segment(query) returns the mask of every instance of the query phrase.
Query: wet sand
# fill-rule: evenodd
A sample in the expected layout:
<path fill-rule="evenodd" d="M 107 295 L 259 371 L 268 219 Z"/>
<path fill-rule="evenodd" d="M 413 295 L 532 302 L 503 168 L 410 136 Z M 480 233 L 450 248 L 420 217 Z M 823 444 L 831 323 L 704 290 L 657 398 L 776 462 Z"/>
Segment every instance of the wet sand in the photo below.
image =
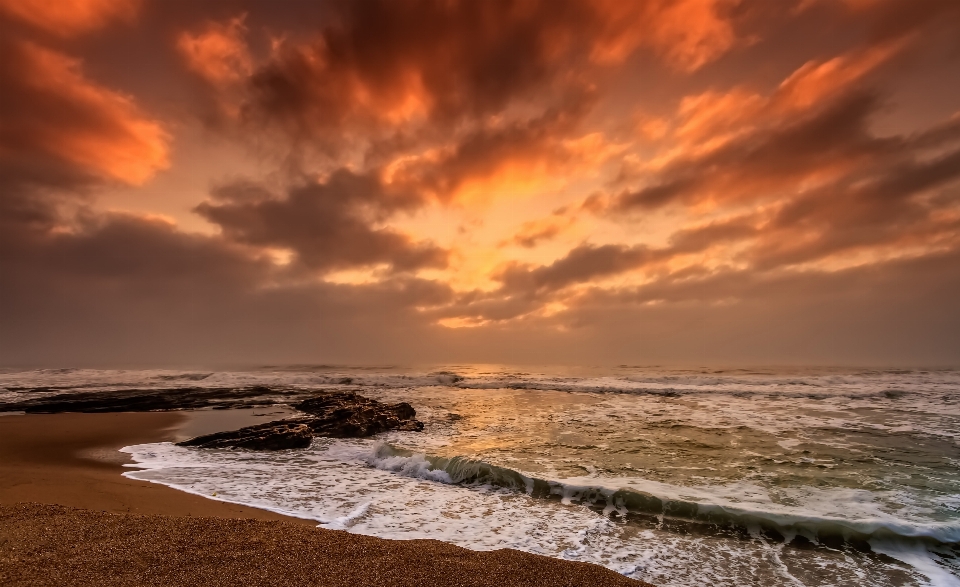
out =
<path fill-rule="evenodd" d="M 21 415 L 0 417 L 0 585 L 271 585 L 484 587 L 533 585 L 556 586 L 645 586 L 596 565 L 564 561 L 508 550 L 476 552 L 432 540 L 392 541 L 315 528 L 315 523 L 256 509 L 202 498 L 158 485 L 121 477 L 126 455 L 115 451 L 126 445 L 176 439 L 187 422 L 184 413 L 148 413 Z"/>
<path fill-rule="evenodd" d="M 178 428 L 186 423 L 187 417 L 182 411 L 140 413 L 18 415 L 0 416 L 0 504 L 31 502 L 62 505 L 108 512 L 280 520 L 312 526 L 316 524 L 263 510 L 211 500 L 152 483 L 121 477 L 129 457 L 116 451 L 126 445 L 179 439 Z"/>

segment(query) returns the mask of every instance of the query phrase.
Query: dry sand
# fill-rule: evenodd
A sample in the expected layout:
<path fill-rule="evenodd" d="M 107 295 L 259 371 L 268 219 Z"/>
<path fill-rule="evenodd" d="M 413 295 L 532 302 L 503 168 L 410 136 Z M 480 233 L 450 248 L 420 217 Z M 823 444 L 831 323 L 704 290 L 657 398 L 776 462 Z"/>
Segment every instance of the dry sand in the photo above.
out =
<path fill-rule="evenodd" d="M 393 541 L 316 528 L 313 523 L 251 508 L 209 500 L 162 486 L 121 477 L 124 454 L 115 451 L 125 445 L 176 438 L 185 416 L 179 413 L 126 413 L 0 416 L 0 585 L 158 585 L 409 586 L 645 586 L 599 566 L 557 560 L 510 550 L 475 552 L 433 540 Z"/>
<path fill-rule="evenodd" d="M 637 587 L 638 583 L 598 566 L 552 559 L 510 550 L 476 552 L 432 540 L 392 541 L 276 521 L 104 513 L 46 505 L 0 505 L 0 584 L 14 586 L 40 585 L 221 586 L 251 585 L 274 586 L 393 586 L 468 587 L 556 586 Z"/>

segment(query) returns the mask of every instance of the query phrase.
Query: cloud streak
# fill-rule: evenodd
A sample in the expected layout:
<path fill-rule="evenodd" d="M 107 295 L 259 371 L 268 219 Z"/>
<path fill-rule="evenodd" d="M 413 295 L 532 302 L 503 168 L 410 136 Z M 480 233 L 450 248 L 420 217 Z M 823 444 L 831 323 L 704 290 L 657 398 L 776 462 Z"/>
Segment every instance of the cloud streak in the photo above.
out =
<path fill-rule="evenodd" d="M 4 41 L 3 53 L 9 57 L 0 68 L 0 81 L 6 89 L 2 104 L 3 125 L 0 134 L 1 155 L 8 160 L 49 157 L 104 177 L 139 185 L 168 165 L 168 136 L 161 124 L 142 113 L 132 98 L 102 86 L 85 77 L 79 60 L 30 42 L 9 39 Z"/>

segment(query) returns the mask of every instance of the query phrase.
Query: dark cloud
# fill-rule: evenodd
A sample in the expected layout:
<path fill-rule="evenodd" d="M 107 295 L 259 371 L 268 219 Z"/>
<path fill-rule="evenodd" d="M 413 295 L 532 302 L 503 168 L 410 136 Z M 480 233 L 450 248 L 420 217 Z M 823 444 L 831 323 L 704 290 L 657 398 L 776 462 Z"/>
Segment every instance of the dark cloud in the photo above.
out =
<path fill-rule="evenodd" d="M 649 46 L 680 67 L 694 69 L 730 49 L 736 39 L 723 3 L 710 1 L 680 6 L 658 0 L 648 0 L 613 10 L 612 4 L 594 0 L 464 2 L 440 0 L 416 0 L 397 2 L 375 0 L 367 2 L 331 2 L 330 12 L 317 37 L 310 43 L 289 43 L 251 76 L 252 95 L 245 107 L 248 118 L 276 120 L 297 135 L 341 127 L 346 122 L 388 121 L 410 107 L 436 122 L 452 122 L 501 112 L 514 100 L 559 89 L 567 73 L 591 61 L 620 62 L 638 47 Z M 696 17 L 701 25 L 694 30 L 686 26 L 685 17 Z"/>
<path fill-rule="evenodd" d="M 867 16 L 874 36 L 879 39 L 901 36 L 926 29 L 928 36 L 933 32 L 944 32 L 951 36 L 960 24 L 960 5 L 950 0 L 927 0 L 915 3 L 905 3 L 894 0 L 881 0 L 874 2 L 859 3 L 855 12 L 857 17 Z"/>
<path fill-rule="evenodd" d="M 411 238 L 392 229 L 375 227 L 396 212 L 417 207 L 422 201 L 413 193 L 392 190 L 377 178 L 369 175 L 359 175 L 340 169 L 323 182 L 304 182 L 290 189 L 284 197 L 273 197 L 264 189 L 247 183 L 231 184 L 215 190 L 213 199 L 199 205 L 195 211 L 220 227 L 227 239 L 243 244 L 292 250 L 300 262 L 312 269 L 328 270 L 387 264 L 396 272 L 430 267 L 442 268 L 447 264 L 447 251 L 428 243 L 416 242 Z"/>
<path fill-rule="evenodd" d="M 427 356 L 435 360 L 618 362 L 678 361 L 755 363 L 850 363 L 947 364 L 960 360 L 960 315 L 954 302 L 960 290 L 960 261 L 954 253 L 829 273 L 792 272 L 764 275 L 748 272 L 731 272 L 693 279 L 666 278 L 634 290 L 596 291 L 569 301 L 568 311 L 552 316 L 534 316 L 473 329 L 446 330 L 428 326 L 423 317 L 437 316 L 454 295 L 442 284 L 412 278 L 362 287 L 299 282 L 276 288 L 276 275 L 243 251 L 208 237 L 189 237 L 161 223 L 128 217 L 111 217 L 72 235 L 49 235 L 40 247 L 32 246 L 27 263 L 10 265 L 9 249 L 0 258 L 0 316 L 5 328 L 0 347 L 7 365 L 252 365 L 281 362 L 346 361 L 418 361 Z M 491 318 L 529 315 L 524 300 L 477 300 Z M 114 254 L 92 257 L 90 252 L 107 249 Z"/>
<path fill-rule="evenodd" d="M 878 109 L 878 99 L 871 94 L 853 93 L 796 121 L 789 117 L 772 127 L 762 127 L 736 138 L 719 148 L 703 154 L 690 154 L 671 161 L 649 186 L 619 194 L 612 205 L 615 210 L 652 209 L 675 203 L 690 205 L 707 199 L 754 200 L 777 195 L 811 175 L 838 164 L 853 164 L 866 158 L 882 157 L 897 142 L 872 136 L 868 129 L 869 118 Z"/>
<path fill-rule="evenodd" d="M 448 202 L 467 184 L 489 180 L 508 167 L 558 175 L 559 170 L 600 164 L 586 156 L 598 154 L 569 143 L 596 105 L 595 72 L 620 63 L 639 49 L 651 50 L 673 67 L 692 71 L 726 53 L 737 43 L 732 3 L 724 0 L 684 3 L 649 0 L 618 7 L 602 0 L 452 2 L 444 0 L 376 1 L 359 3 L 334 1 L 321 3 L 287 36 L 273 35 L 277 42 L 264 54 L 251 44 L 258 35 L 253 22 L 276 22 L 276 14 L 266 19 L 256 5 L 239 4 L 236 13 L 217 21 L 206 19 L 186 28 L 177 41 L 189 70 L 208 81 L 223 111 L 217 126 L 258 142 L 267 140 L 273 153 L 293 152 L 298 159 L 306 151 L 338 166 L 360 152 L 366 173 L 399 161 L 396 178 Z M 288 12 L 303 12 L 298 4 Z M 496 190 L 483 184 L 478 190 Z"/>
<path fill-rule="evenodd" d="M 571 337 L 583 341 L 581 350 L 618 357 L 633 357 L 647 361 L 683 361 L 687 356 L 697 363 L 742 363 L 746 355 L 756 364 L 890 364 L 930 366 L 955 365 L 960 358 L 960 308 L 953 302 L 960 291 L 960 259 L 955 252 L 868 265 L 835 272 L 785 272 L 765 275 L 749 271 L 726 271 L 706 278 L 682 280 L 667 278 L 633 290 L 610 292 L 596 290 L 571 302 L 570 311 L 553 318 L 571 329 Z"/>
<path fill-rule="evenodd" d="M 668 251 L 672 254 L 694 253 L 705 250 L 719 243 L 741 241 L 757 234 L 758 230 L 756 225 L 759 220 L 755 214 L 744 217 L 737 217 L 727 220 L 714 222 L 700 227 L 679 230 L 670 236 Z"/>
<path fill-rule="evenodd" d="M 919 196 L 960 178 L 960 151 L 955 151 L 927 162 L 909 162 L 893 168 L 865 185 L 832 185 L 791 201 L 780 208 L 760 234 L 760 239 L 746 254 L 756 268 L 767 268 L 813 261 L 851 250 L 897 246 L 905 248 L 935 245 L 954 247 L 960 244 L 960 223 L 955 215 L 960 208 L 960 194 L 930 200 Z"/>
<path fill-rule="evenodd" d="M 525 12 L 504 3 L 382 2 L 336 3 L 336 24 L 326 26 L 320 37 L 311 44 L 286 46 L 277 57 L 251 77 L 254 96 L 248 107 L 248 115 L 276 118 L 298 132 L 309 129 L 337 128 L 351 117 L 375 116 L 378 109 L 399 106 L 409 98 L 425 101 L 431 115 L 442 118 L 476 115 L 499 110 L 517 93 L 537 86 L 548 73 L 546 38 L 551 19 L 540 21 L 541 10 Z M 559 5 L 555 14 L 562 16 L 567 8 Z M 519 13 L 515 19 L 509 19 L 511 12 Z"/>
<path fill-rule="evenodd" d="M 525 291 L 536 292 L 545 290 L 552 291 L 574 284 L 586 282 L 634 269 L 654 258 L 654 253 L 645 246 L 604 245 L 600 246 L 582 245 L 572 250 L 564 257 L 548 265 L 531 269 L 525 266 L 514 264 L 507 266 L 496 277 L 508 291 Z"/>
<path fill-rule="evenodd" d="M 421 340 L 430 335 L 417 309 L 446 303 L 453 295 L 445 284 L 401 276 L 386 282 L 362 286 L 328 284 L 293 275 L 247 249 L 215 237 L 185 234 L 168 223 L 127 215 L 98 215 L 79 222 L 72 231 L 35 231 L 30 240 L 0 241 L 0 320 L 4 325 L 0 348 L 5 364 L 195 364 L 199 363 L 240 364 L 314 360 L 318 352 L 332 359 L 356 360 L 369 351 L 389 354 L 391 349 L 403 348 L 402 337 L 419 331 Z"/>
<path fill-rule="evenodd" d="M 475 291 L 459 295 L 452 305 L 434 311 L 438 316 L 448 318 L 456 317 L 482 321 L 500 321 L 512 319 L 541 310 L 544 304 L 556 299 L 563 299 L 558 293 L 571 286 L 582 284 L 636 269 L 662 258 L 663 253 L 643 246 L 606 245 L 598 246 L 585 244 L 571 250 L 568 254 L 550 264 L 538 267 L 514 262 L 502 266 L 492 277 L 501 284 L 498 289 L 486 292 Z"/>

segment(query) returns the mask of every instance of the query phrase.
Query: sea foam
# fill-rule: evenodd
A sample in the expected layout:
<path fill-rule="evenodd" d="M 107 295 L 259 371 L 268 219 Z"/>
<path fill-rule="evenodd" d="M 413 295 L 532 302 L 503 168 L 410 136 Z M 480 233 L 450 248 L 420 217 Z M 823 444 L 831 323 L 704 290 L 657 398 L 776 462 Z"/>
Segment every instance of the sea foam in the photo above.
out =
<path fill-rule="evenodd" d="M 615 497 L 624 490 L 601 486 L 596 478 L 541 480 L 519 472 L 464 458 L 445 458 L 413 453 L 376 441 L 317 439 L 308 451 L 281 451 L 277 453 L 187 449 L 164 443 L 125 447 L 141 470 L 124 473 L 132 478 L 161 483 L 181 490 L 317 521 L 323 527 L 395 539 L 433 538 L 478 550 L 510 548 L 566 559 L 591 562 L 665 586 L 688 584 L 692 579 L 703 585 L 726 585 L 733 581 L 769 585 L 793 585 L 798 552 L 807 564 L 830 568 L 836 577 L 870 576 L 876 585 L 900 584 L 884 578 L 882 564 L 866 553 L 852 564 L 849 550 L 838 557 L 836 549 L 789 551 L 788 543 L 768 539 L 760 530 L 764 523 L 784 529 L 801 528 L 816 540 L 817 533 L 836 525 L 877 545 L 876 550 L 908 563 L 933 586 L 949 586 L 950 571 L 933 559 L 927 543 L 907 540 L 917 535 L 931 538 L 933 547 L 957 536 L 957 528 L 932 526 L 886 519 L 857 519 L 857 515 L 876 515 L 863 499 L 847 510 L 847 518 L 799 514 L 794 509 L 767 502 L 764 510 L 733 507 L 722 496 L 734 494 L 735 488 L 700 489 L 647 485 L 665 497 L 647 496 L 669 504 L 666 494 L 698 493 L 703 502 L 658 512 L 661 520 L 672 511 L 694 512 L 686 521 L 695 522 L 698 514 L 708 513 L 699 520 L 702 532 L 678 532 L 657 524 L 641 526 L 610 517 L 611 512 L 631 513 Z M 724 530 L 734 523 L 757 527 L 753 539 L 732 539 Z M 823 493 L 816 504 L 849 503 L 848 496 Z M 914 545 L 913 550 L 890 550 L 897 541 Z M 770 563 L 762 570 L 755 565 L 758 559 Z"/>

